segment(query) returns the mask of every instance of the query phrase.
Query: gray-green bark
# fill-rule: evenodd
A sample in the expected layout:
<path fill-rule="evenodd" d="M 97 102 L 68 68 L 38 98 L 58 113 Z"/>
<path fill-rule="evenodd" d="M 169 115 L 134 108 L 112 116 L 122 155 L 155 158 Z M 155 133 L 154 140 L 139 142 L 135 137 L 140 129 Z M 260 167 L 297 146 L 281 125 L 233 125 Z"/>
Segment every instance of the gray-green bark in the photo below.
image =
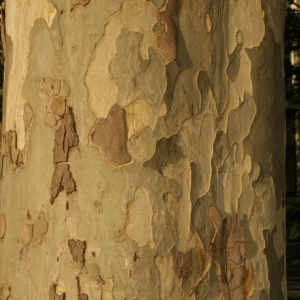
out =
<path fill-rule="evenodd" d="M 284 98 L 282 52 L 284 1 L 251 0 L 247 1 L 145 0 L 59 0 L 27 1 L 6 0 L 6 20 L 5 97 L 1 144 L 0 255 L 0 283 L 3 299 L 27 300 L 38 299 L 151 299 L 286 299 L 285 265 L 284 178 Z"/>

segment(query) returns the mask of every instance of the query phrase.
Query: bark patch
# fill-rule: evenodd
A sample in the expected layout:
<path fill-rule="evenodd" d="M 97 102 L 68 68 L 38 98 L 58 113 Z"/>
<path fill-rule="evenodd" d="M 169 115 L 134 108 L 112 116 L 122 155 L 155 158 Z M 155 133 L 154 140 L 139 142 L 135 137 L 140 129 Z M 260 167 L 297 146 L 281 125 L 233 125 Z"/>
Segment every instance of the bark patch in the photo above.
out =
<path fill-rule="evenodd" d="M 78 297 L 78 300 L 88 300 L 89 298 L 87 297 L 89 296 L 83 293 L 80 293 Z"/>
<path fill-rule="evenodd" d="M 21 239 L 24 246 L 29 246 L 30 242 L 31 244 L 33 232 L 33 228 L 32 224 L 24 224 L 21 230 Z"/>
<path fill-rule="evenodd" d="M 222 284 L 223 295 L 226 300 L 242 300 L 244 297 L 244 291 L 243 287 L 244 283 L 245 247 L 245 237 L 243 228 L 240 227 L 237 214 L 231 217 L 222 218 L 219 211 L 214 207 L 209 208 L 209 216 L 215 231 L 213 238 L 210 245 L 210 254 L 214 263 L 215 263 L 219 270 L 219 279 Z"/>
<path fill-rule="evenodd" d="M 19 167 L 23 165 L 23 161 L 22 152 L 18 149 L 17 140 L 17 135 L 16 131 L 10 131 L 5 134 L 7 135 L 6 142 L 8 143 L 8 147 L 11 160 L 11 164 L 13 165 L 13 169 L 15 170 Z"/>
<path fill-rule="evenodd" d="M 11 287 L 6 284 L 3 284 L 1 288 L 1 300 L 5 300 L 9 299 L 11 292 Z"/>
<path fill-rule="evenodd" d="M 87 242 L 78 240 L 72 239 L 71 238 L 68 242 L 69 247 L 73 260 L 77 262 L 77 264 L 78 268 L 82 268 L 84 264 L 84 255 L 86 247 L 86 243 Z"/>
<path fill-rule="evenodd" d="M 274 245 L 273 235 L 277 230 L 276 225 L 272 232 L 268 229 L 264 229 L 263 232 L 265 243 L 264 253 L 266 257 L 268 268 L 268 276 L 270 284 L 269 294 L 269 298 L 273 300 L 277 300 L 284 299 L 284 295 L 281 287 L 282 279 L 284 275 L 284 256 L 277 257 Z"/>
<path fill-rule="evenodd" d="M 70 167 L 67 163 L 64 163 L 60 164 L 55 164 L 54 167 L 54 171 L 51 184 L 51 204 L 53 204 L 55 200 L 55 199 L 62 190 L 65 190 L 67 194 L 68 195 L 75 191 L 76 190 L 76 186 L 75 182 L 72 177 L 72 175 L 70 171 Z"/>
<path fill-rule="evenodd" d="M 183 152 L 182 148 L 178 145 L 177 144 L 177 135 L 174 135 L 169 138 L 163 138 L 157 142 L 156 146 L 156 150 L 154 156 L 148 161 L 144 162 L 144 167 L 156 169 L 162 176 L 163 169 L 169 164 L 176 164 L 183 156 Z"/>
<path fill-rule="evenodd" d="M 0 214 L 0 239 L 3 239 L 5 235 L 6 229 L 6 219 L 4 214 L 2 214 L 4 213 Z"/>
<path fill-rule="evenodd" d="M 49 297 L 50 300 L 65 300 L 66 298 L 65 293 L 63 293 L 59 295 L 56 292 L 56 285 L 52 285 L 50 288 Z"/>
<path fill-rule="evenodd" d="M 228 76 L 231 81 L 234 82 L 236 79 L 238 75 L 240 67 L 240 53 L 242 49 L 243 44 L 241 43 L 236 46 L 235 49 L 231 55 L 229 55 L 229 64 L 226 70 Z"/>
<path fill-rule="evenodd" d="M 188 251 L 187 253 L 183 253 L 174 249 L 173 249 L 172 253 L 173 261 L 173 268 L 175 273 L 182 281 L 182 289 L 186 294 L 191 295 L 194 291 L 198 284 L 205 275 L 207 271 L 210 264 L 209 262 L 209 258 L 197 234 L 196 235 L 195 246 Z"/>
<path fill-rule="evenodd" d="M 78 136 L 76 132 L 75 123 L 73 114 L 72 109 L 68 106 L 67 112 L 64 116 L 61 123 L 60 127 L 56 130 L 55 135 L 54 147 L 53 152 L 53 160 L 54 164 L 56 164 L 62 162 L 67 162 L 68 160 L 69 152 L 71 147 L 73 147 L 77 146 L 79 141 Z"/>
<path fill-rule="evenodd" d="M 49 225 L 48 221 L 43 213 L 38 216 L 33 225 L 33 239 L 37 241 L 39 243 L 41 243 L 45 235 L 47 234 Z"/>
<path fill-rule="evenodd" d="M 131 157 L 127 150 L 127 132 L 125 114 L 125 110 L 117 103 L 112 106 L 106 119 L 102 118 L 99 118 L 93 128 L 91 134 L 91 140 L 95 147 L 99 149 L 101 154 L 102 154 L 109 164 L 116 166 L 123 165 L 131 161 Z"/>
<path fill-rule="evenodd" d="M 41 81 L 40 85 L 40 89 L 43 91 L 50 97 L 54 96 L 58 96 L 60 94 L 61 88 L 61 81 L 59 80 L 49 78 L 45 78 Z"/>
<path fill-rule="evenodd" d="M 177 0 L 168 0 L 164 7 L 166 8 L 159 11 L 159 23 L 163 25 L 164 29 L 161 33 L 157 35 L 157 44 L 158 48 L 162 53 L 167 63 L 172 62 L 176 57 L 176 49 L 177 33 L 174 21 L 177 11 Z"/>

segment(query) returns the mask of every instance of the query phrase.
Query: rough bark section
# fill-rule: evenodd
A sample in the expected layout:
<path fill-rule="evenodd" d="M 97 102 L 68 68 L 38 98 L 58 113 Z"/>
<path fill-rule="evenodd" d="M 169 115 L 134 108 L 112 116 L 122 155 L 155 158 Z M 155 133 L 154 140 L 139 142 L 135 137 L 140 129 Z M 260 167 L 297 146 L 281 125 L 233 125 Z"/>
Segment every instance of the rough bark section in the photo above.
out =
<path fill-rule="evenodd" d="M 52 285 L 50 288 L 49 295 L 49 300 L 65 300 L 66 298 L 66 297 L 65 293 L 63 293 L 59 295 L 56 292 L 56 285 Z"/>
<path fill-rule="evenodd" d="M 277 207 L 278 168 L 274 163 L 283 161 L 281 131 L 276 126 L 282 122 L 283 112 L 279 99 L 259 90 L 265 89 L 270 93 L 276 84 L 280 90 L 278 63 L 280 36 L 278 10 L 281 0 L 272 1 L 262 11 L 261 0 L 229 1 L 118 0 L 76 1 L 52 0 L 56 13 L 55 17 L 47 10 L 30 26 L 26 14 L 17 14 L 18 29 L 29 29 L 30 41 L 13 37 L 13 53 L 27 55 L 11 63 L 19 62 L 20 68 L 27 66 L 22 92 L 25 99 L 30 99 L 30 106 L 35 114 L 32 118 L 29 106 L 23 119 L 24 127 L 31 128 L 30 150 L 27 157 L 31 163 L 13 171 L 10 165 L 11 133 L 16 130 L 19 148 L 19 131 L 12 128 L 3 139 L 3 174 L 1 184 L 0 212 L 6 214 L 7 226 L 4 239 L 0 241 L 0 283 L 8 282 L 16 299 L 49 299 L 49 287 L 53 284 L 51 298 L 116 300 L 133 299 L 191 300 L 220 299 L 268 299 L 270 283 L 275 284 L 268 272 L 274 259 L 276 269 L 284 252 L 282 240 L 282 206 Z M 18 4 L 27 12 L 53 7 L 43 0 L 33 4 L 27 0 Z M 20 86 L 14 87 L 17 70 L 6 76 L 11 84 L 10 91 L 20 92 Z M 277 231 L 272 236 L 272 244 L 265 241 L 262 230 L 271 230 L 277 224 Z M 20 51 L 18 41 L 26 46 L 30 45 L 30 53 Z M 274 247 L 277 258 L 268 249 L 263 253 L 264 244 Z M 284 277 L 278 277 L 276 283 L 284 289 Z M 271 30 L 265 28 L 266 19 L 272 22 Z M 59 197 L 54 206 L 48 203 L 50 186 L 52 204 Z M 25 219 L 28 209 L 35 217 Z M 16 111 L 23 108 L 13 100 Z M 269 120 L 275 126 L 264 129 Z M 61 191 L 71 192 L 77 190 L 70 197 Z M 16 5 L 17 0 L 10 0 L 9 4 Z"/>
<path fill-rule="evenodd" d="M 55 164 L 54 167 L 54 171 L 51 183 L 51 204 L 54 204 L 55 199 L 62 190 L 65 190 L 67 194 L 68 195 L 76 191 L 76 186 L 75 182 L 72 177 L 72 175 L 70 171 L 70 167 L 67 163 L 64 163 L 60 164 Z"/>
<path fill-rule="evenodd" d="M 244 283 L 244 269 L 246 245 L 244 232 L 242 228 L 240 227 L 237 215 L 230 217 L 222 218 L 219 212 L 215 207 L 210 207 L 209 215 L 215 231 L 213 239 L 210 246 L 210 250 L 213 261 L 219 269 L 219 279 L 223 287 L 223 295 L 226 300 L 235 299 L 240 300 L 244 299 L 244 291 L 243 287 Z"/>
<path fill-rule="evenodd" d="M 84 255 L 86 247 L 86 243 L 87 242 L 78 240 L 70 239 L 68 242 L 69 247 L 73 260 L 77 262 L 77 264 L 78 268 L 82 268 L 84 265 L 85 260 L 84 259 Z"/>
<path fill-rule="evenodd" d="M 67 196 L 76 190 L 75 182 L 70 171 L 70 167 L 68 163 L 70 150 L 79 144 L 79 139 L 76 130 L 75 120 L 72 108 L 66 105 L 66 100 L 69 93 L 69 88 L 66 83 L 57 79 L 49 78 L 47 77 L 42 80 L 39 85 L 40 90 L 46 93 L 48 97 L 47 101 L 45 123 L 51 128 L 55 130 L 55 135 L 53 151 L 54 172 L 52 177 L 51 188 L 51 204 L 54 204 L 55 199 L 62 190 L 66 190 Z"/>
<path fill-rule="evenodd" d="M 55 132 L 55 138 L 53 152 L 53 163 L 55 164 L 63 162 L 67 162 L 69 157 L 69 152 L 71 148 L 77 146 L 79 141 L 78 136 L 76 132 L 75 125 L 74 116 L 71 108 L 67 106 L 67 112 L 65 113 L 60 126 Z"/>
<path fill-rule="evenodd" d="M 131 161 L 131 157 L 127 150 L 127 132 L 125 115 L 125 111 L 119 104 L 115 104 L 111 109 L 106 119 L 99 118 L 93 128 L 91 134 L 91 140 L 95 146 L 99 149 L 109 164 L 116 166 L 120 166 L 130 162 Z"/>

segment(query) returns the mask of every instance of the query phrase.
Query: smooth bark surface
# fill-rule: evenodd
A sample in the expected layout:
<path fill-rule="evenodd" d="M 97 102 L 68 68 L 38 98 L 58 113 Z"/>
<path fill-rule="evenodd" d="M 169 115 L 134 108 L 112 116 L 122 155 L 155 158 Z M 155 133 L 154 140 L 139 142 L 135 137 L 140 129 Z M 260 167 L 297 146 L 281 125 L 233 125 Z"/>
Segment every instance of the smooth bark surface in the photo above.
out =
<path fill-rule="evenodd" d="M 128 299 L 175 299 L 286 300 L 284 196 L 284 139 L 283 26 L 285 1 L 249 0 L 208 1 L 184 0 L 38 0 L 6 0 L 6 42 L 4 104 L 1 144 L 0 273 L 1 299 L 27 300 L 40 299 Z"/>

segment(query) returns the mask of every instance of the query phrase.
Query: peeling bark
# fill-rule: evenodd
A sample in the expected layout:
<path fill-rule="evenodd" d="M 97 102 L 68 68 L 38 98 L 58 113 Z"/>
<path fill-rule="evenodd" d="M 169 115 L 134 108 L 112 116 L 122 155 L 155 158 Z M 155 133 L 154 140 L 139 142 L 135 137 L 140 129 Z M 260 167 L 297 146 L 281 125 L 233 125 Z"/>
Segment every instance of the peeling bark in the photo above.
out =
<path fill-rule="evenodd" d="M 222 299 L 286 299 L 286 286 L 284 270 L 284 190 L 282 173 L 284 160 L 284 96 L 282 54 L 284 1 L 237 1 L 117 0 L 21 1 L 11 0 L 6 2 L 6 45 L 3 125 L 1 130 L 0 233 L 0 283 L 3 299 L 100 299 L 104 300 L 145 299 L 179 300 Z"/>

